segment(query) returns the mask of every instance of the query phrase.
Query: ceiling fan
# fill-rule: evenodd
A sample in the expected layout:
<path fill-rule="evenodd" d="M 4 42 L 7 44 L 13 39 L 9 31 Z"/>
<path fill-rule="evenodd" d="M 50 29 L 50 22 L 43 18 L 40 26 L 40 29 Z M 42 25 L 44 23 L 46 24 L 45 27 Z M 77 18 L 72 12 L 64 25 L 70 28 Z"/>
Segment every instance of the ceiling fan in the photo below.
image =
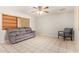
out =
<path fill-rule="evenodd" d="M 33 7 L 35 10 L 32 12 L 36 12 L 40 14 L 44 13 L 48 13 L 48 6 L 36 6 L 38 7 Z"/>

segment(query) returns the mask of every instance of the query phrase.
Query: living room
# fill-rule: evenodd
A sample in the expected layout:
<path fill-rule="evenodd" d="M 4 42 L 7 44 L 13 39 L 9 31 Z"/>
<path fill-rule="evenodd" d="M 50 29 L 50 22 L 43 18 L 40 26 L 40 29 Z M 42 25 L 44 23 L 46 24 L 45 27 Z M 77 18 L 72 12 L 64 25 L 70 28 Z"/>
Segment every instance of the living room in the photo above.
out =
<path fill-rule="evenodd" d="M 78 41 L 78 9 L 79 11 L 78 7 L 68 6 L 44 6 L 46 7 L 40 6 L 35 7 L 33 6 L 1 6 L 0 9 L 0 34 L 1 38 L 0 41 L 1 45 L 1 49 L 0 52 L 32 52 L 30 53 L 34 52 L 33 53 L 37 52 L 35 53 L 40 52 L 38 53 L 43 52 L 41 53 L 48 52 L 46 53 L 51 52 L 49 53 L 58 52 L 79 52 L 79 48 L 78 46 L 79 44 L 77 43 Z M 6 37 L 5 38 L 6 33 L 6 29 L 3 26 L 3 17 L 4 17 L 3 15 L 13 16 L 18 18 L 18 22 L 17 27 L 29 27 L 33 30 L 31 31 L 35 31 L 35 35 L 37 35 L 33 38 L 19 42 L 14 44 L 10 44 L 6 43 L 5 39 Z M 75 40 L 71 41 L 70 39 L 64 41 L 64 40 L 61 36 L 58 40 L 58 31 L 63 31 L 64 29 L 65 28 L 73 28 L 74 32 L 74 36 L 73 39 Z M 22 21 L 19 21 L 19 19 L 24 19 L 29 20 L 28 22 L 28 26 L 25 26 L 26 24 L 24 20 L 22 24 Z M 41 11 L 39 10 L 43 11 L 43 13 L 39 13 L 38 11 Z M 11 25 L 10 23 L 8 26 Z M 7 27 L 6 24 L 5 27 Z M 13 50 L 13 51 L 10 50 L 14 49 Z M 53 49 L 54 48 L 56 49 Z"/>

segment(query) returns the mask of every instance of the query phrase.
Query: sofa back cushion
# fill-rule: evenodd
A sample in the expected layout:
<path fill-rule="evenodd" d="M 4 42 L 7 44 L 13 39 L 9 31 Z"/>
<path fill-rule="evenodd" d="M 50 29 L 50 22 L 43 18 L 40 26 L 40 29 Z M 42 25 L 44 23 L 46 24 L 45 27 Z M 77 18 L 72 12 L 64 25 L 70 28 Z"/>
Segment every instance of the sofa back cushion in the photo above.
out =
<path fill-rule="evenodd" d="M 25 28 L 23 27 L 19 27 L 21 28 L 18 28 L 20 32 L 23 31 L 25 31 Z"/>
<path fill-rule="evenodd" d="M 9 33 L 13 32 L 17 32 L 19 30 L 17 28 L 13 29 L 8 28 L 7 31 Z"/>
<path fill-rule="evenodd" d="M 26 27 L 26 29 L 25 27 L 26 33 L 31 33 L 31 31 L 32 31 L 30 27 Z"/>
<path fill-rule="evenodd" d="M 9 36 L 16 36 L 16 32 L 11 32 L 10 31 Z"/>
<path fill-rule="evenodd" d="M 12 29 L 8 28 L 7 31 L 9 35 L 16 35 L 23 34 L 27 33 L 27 34 L 32 32 L 30 31 L 32 31 L 30 27 L 19 27 L 21 28 L 16 28 Z"/>
<path fill-rule="evenodd" d="M 26 27 L 25 30 L 28 31 L 28 30 L 31 31 L 31 28 L 30 27 Z"/>

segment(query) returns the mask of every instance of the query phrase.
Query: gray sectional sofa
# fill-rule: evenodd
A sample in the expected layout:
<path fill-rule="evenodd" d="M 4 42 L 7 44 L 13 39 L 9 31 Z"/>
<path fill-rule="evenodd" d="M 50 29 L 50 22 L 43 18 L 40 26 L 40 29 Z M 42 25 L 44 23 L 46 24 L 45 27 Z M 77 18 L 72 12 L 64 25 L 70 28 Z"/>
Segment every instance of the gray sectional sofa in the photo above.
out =
<path fill-rule="evenodd" d="M 8 28 L 7 31 L 9 42 L 13 44 L 14 43 L 16 43 L 27 39 L 35 37 L 35 31 L 31 31 L 33 30 L 29 27 L 22 27 L 13 29 Z"/>

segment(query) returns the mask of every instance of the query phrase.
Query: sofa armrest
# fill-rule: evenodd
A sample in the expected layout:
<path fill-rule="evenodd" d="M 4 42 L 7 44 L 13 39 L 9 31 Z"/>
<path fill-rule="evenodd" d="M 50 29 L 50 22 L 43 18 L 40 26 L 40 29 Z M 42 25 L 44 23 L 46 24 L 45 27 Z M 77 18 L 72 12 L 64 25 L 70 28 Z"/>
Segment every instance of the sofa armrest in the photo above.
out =
<path fill-rule="evenodd" d="M 35 33 L 35 31 L 30 31 L 33 33 Z"/>
<path fill-rule="evenodd" d="M 11 43 L 15 43 L 16 41 L 16 35 L 9 35 L 9 42 Z"/>

